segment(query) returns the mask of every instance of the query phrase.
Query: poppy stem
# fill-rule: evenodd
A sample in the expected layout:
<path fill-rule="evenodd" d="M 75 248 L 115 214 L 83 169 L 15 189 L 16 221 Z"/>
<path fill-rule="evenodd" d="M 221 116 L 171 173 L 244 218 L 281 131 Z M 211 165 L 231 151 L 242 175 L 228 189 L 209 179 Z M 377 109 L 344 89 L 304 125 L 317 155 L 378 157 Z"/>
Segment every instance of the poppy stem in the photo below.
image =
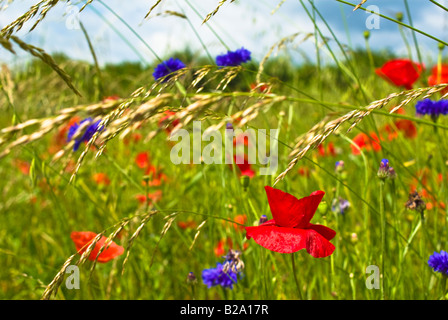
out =
<path fill-rule="evenodd" d="M 292 269 L 295 281 L 296 284 L 299 297 L 300 300 L 303 300 L 302 290 L 301 290 L 299 282 L 296 274 L 295 259 L 295 255 L 293 252 L 291 255 Z"/>

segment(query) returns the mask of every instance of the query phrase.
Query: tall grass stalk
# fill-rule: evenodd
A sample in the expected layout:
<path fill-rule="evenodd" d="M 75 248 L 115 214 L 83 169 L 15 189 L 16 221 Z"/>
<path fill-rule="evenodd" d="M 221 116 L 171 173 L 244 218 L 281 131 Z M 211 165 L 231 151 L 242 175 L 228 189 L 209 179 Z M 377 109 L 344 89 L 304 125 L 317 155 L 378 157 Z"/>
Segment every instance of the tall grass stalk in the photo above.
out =
<path fill-rule="evenodd" d="M 379 204 L 380 208 L 379 208 L 381 220 L 381 254 L 380 258 L 381 270 L 381 299 L 385 301 L 386 284 L 386 280 L 387 276 L 385 267 L 386 245 L 386 215 L 384 205 L 384 190 L 385 182 L 382 178 L 379 183 Z"/>
<path fill-rule="evenodd" d="M 300 300 L 303 300 L 303 296 L 302 289 L 299 282 L 296 272 L 296 266 L 295 257 L 295 253 L 292 253 L 290 254 L 291 258 L 291 263 L 292 271 L 297 290 L 297 293 Z"/>

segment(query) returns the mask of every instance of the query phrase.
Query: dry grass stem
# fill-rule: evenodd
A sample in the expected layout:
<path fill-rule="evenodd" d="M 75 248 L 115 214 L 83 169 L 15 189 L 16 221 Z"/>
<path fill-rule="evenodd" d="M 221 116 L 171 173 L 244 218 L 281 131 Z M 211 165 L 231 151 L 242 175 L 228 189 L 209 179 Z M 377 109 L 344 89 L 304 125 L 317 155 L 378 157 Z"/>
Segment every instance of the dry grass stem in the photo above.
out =
<path fill-rule="evenodd" d="M 358 6 L 357 4 L 353 10 L 354 11 L 361 7 L 367 0 L 362 0 L 360 4 L 359 2 Z"/>
<path fill-rule="evenodd" d="M 60 270 L 50 283 L 46 288 L 41 298 L 41 300 L 49 300 L 53 294 L 55 296 L 60 285 L 64 278 L 66 271 L 67 267 L 71 265 L 73 260 L 77 255 L 76 253 L 68 258 Z"/>
<path fill-rule="evenodd" d="M 208 14 L 202 23 L 202 24 L 206 23 L 209 19 L 217 13 L 223 4 L 227 2 L 229 0 L 220 0 L 219 4 L 218 5 L 212 12 Z M 231 0 L 230 3 L 232 3 L 236 0 Z"/>
<path fill-rule="evenodd" d="M 129 258 L 130 252 L 130 250 L 134 242 L 134 241 L 139 235 L 141 231 L 148 222 L 154 215 L 158 213 L 159 212 L 154 210 L 144 216 L 141 221 L 135 232 L 133 234 L 129 239 L 128 242 L 126 249 L 125 249 L 127 253 L 122 265 L 122 274 L 124 274 L 125 268 L 126 265 Z"/>

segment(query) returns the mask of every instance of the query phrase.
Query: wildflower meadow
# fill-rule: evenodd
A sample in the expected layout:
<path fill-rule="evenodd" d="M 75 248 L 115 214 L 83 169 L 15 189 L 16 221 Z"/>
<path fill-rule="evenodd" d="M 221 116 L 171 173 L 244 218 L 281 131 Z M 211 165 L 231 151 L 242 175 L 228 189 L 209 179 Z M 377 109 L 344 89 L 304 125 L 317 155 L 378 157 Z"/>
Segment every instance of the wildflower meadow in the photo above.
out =
<path fill-rule="evenodd" d="M 238 16 L 213 24 L 225 13 L 230 17 L 245 1 L 134 1 L 148 8 L 130 19 L 124 18 L 125 7 L 133 7 L 133 0 L 114 7 L 106 1 L 33 1 L 19 12 L 15 0 L 0 0 L 0 109 L 0 188 L 0 299 L 5 300 L 319 300 L 446 300 L 448 296 L 448 145 L 448 85 L 447 26 L 421 23 L 419 15 L 429 11 L 448 19 L 448 2 L 440 0 L 368 1 L 313 0 L 254 2 L 254 13 L 258 5 L 268 7 L 262 23 L 268 25 L 287 7 L 301 13 L 310 32 L 298 31 L 273 40 L 257 30 L 242 30 L 256 41 L 240 43 L 240 34 L 225 35 Z M 46 36 L 48 20 L 59 29 L 68 28 L 69 10 L 57 18 L 53 12 L 68 6 L 76 12 L 76 32 L 83 41 L 89 61 L 72 57 L 70 52 L 47 52 L 45 44 L 57 45 L 62 38 L 47 39 L 40 47 L 35 40 Z M 151 63 L 131 59 L 102 64 L 105 51 L 99 49 L 102 39 L 92 36 L 96 30 L 84 22 L 90 13 L 100 21 L 114 20 L 103 27 L 119 35 L 128 32 L 114 48 L 126 47 Z M 146 39 L 132 23 L 136 20 L 143 25 L 168 19 L 170 24 L 183 23 L 182 33 L 165 36 L 177 43 L 189 34 L 197 45 L 194 49 L 174 43 L 162 50 Z M 323 13 L 325 1 L 338 8 L 330 16 Z M 384 45 L 391 36 L 399 50 Z M 268 47 L 261 55 L 256 44 Z M 215 40 L 210 46 L 205 31 Z M 347 28 L 354 19 L 360 23 Z M 345 23 L 347 32 L 338 32 Z M 422 9 L 413 11 L 418 2 Z"/>

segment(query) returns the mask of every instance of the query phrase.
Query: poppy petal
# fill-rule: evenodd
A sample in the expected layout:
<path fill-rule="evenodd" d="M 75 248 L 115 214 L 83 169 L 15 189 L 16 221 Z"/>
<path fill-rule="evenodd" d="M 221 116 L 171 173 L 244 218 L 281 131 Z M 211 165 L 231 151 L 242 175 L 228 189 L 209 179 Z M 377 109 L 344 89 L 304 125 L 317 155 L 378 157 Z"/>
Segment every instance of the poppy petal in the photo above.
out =
<path fill-rule="evenodd" d="M 321 225 L 312 224 L 310 223 L 307 228 L 307 229 L 311 229 L 317 232 L 321 235 L 328 240 L 330 240 L 334 238 L 336 234 L 337 233 L 333 230 L 325 226 Z"/>
<path fill-rule="evenodd" d="M 325 193 L 322 191 L 315 191 L 310 196 L 299 199 L 289 194 L 278 189 L 275 189 L 267 185 L 265 188 L 267 195 L 270 208 L 276 224 L 282 227 L 299 228 L 305 228 L 313 216 Z"/>
<path fill-rule="evenodd" d="M 246 227 L 246 236 L 248 239 L 253 238 L 256 243 L 269 250 L 281 253 L 293 253 L 305 248 L 309 254 L 316 258 L 326 257 L 332 254 L 335 248 L 333 244 L 329 242 L 326 238 L 313 229 L 302 229 L 273 226 L 262 226 L 255 227 Z"/>
<path fill-rule="evenodd" d="M 250 177 L 250 178 L 254 177 L 255 173 L 256 172 L 252 169 L 247 155 L 245 153 L 243 157 L 235 155 L 234 157 L 234 161 L 238 168 L 239 168 L 240 172 L 241 175 L 245 175 Z"/>
<path fill-rule="evenodd" d="M 262 224 L 260 225 L 265 226 L 275 226 L 276 224 L 275 220 L 274 219 L 270 219 L 272 220 L 269 220 L 265 222 Z"/>
<path fill-rule="evenodd" d="M 99 256 L 97 261 L 101 263 L 105 263 L 123 254 L 124 253 L 124 249 L 123 247 L 118 245 L 112 241 L 101 253 Z M 108 239 L 104 236 L 103 236 L 95 248 L 95 254 L 92 250 L 92 253 L 90 257 L 94 260 L 98 254 L 99 250 L 104 246 L 106 245 L 106 240 Z"/>

